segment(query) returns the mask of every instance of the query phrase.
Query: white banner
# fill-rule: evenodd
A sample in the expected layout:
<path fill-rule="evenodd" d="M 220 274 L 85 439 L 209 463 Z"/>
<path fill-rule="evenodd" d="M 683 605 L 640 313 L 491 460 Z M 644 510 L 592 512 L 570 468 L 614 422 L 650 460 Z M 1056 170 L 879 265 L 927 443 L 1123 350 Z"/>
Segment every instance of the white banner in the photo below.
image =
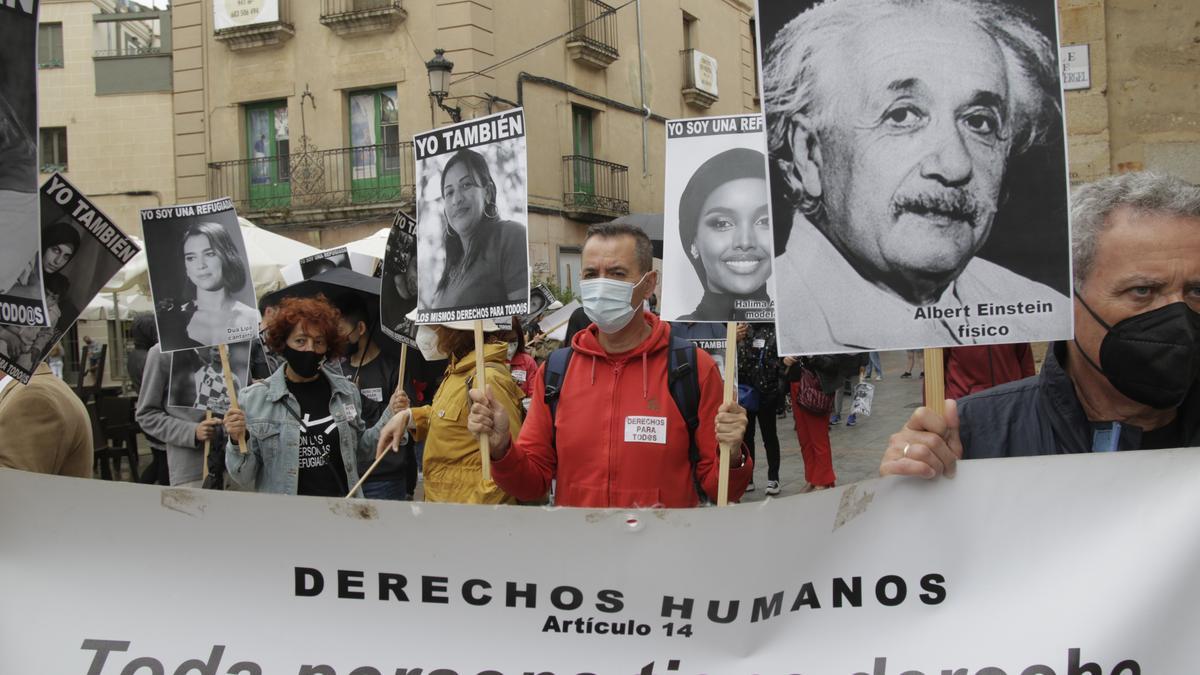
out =
<path fill-rule="evenodd" d="M 66 675 L 260 674 L 341 675 L 776 673 L 856 675 L 1179 675 L 1198 672 L 1194 638 L 1200 622 L 1200 488 L 1200 452 L 1194 449 L 966 462 L 954 480 L 882 479 L 808 495 L 728 508 L 640 512 L 348 501 L 164 488 L 0 472 L 0 672 Z"/>

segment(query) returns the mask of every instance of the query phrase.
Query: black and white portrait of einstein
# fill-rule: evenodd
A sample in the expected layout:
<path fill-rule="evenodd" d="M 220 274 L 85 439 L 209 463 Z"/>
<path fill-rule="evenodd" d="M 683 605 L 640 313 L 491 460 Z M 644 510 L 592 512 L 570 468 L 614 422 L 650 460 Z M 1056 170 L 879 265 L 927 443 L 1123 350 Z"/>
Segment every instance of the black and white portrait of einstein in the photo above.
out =
<path fill-rule="evenodd" d="M 778 24 L 764 27 L 763 84 L 777 241 L 776 282 L 781 301 L 777 307 L 780 354 L 836 352 L 1056 339 L 1069 336 L 1072 321 L 1068 298 L 1058 290 L 978 255 L 991 238 L 1004 238 L 1017 228 L 998 227 L 1000 211 L 1033 196 L 1015 192 L 1007 174 L 1016 158 L 1047 144 L 1062 144 L 1062 109 L 1053 21 L 1049 34 L 1018 4 L 993 0 L 831 0 L 794 11 L 775 8 Z M 1065 243 L 1065 153 L 1051 155 L 1059 159 L 1041 166 L 1063 189 L 1037 195 L 1039 220 L 1019 225 L 1049 231 Z M 1066 247 L 1039 269 L 1042 279 L 1070 276 Z"/>

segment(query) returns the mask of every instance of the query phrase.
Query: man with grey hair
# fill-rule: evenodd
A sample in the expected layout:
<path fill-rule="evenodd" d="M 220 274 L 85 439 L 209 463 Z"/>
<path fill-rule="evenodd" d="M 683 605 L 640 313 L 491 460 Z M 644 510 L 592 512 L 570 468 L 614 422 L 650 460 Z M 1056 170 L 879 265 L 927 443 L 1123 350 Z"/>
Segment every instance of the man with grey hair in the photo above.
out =
<path fill-rule="evenodd" d="M 944 416 L 920 407 L 901 431 L 892 436 L 881 464 L 881 473 L 924 476 L 952 475 L 957 459 L 1198 446 L 1200 442 L 1200 187 L 1172 177 L 1150 173 L 1132 173 L 1104 179 L 1077 189 L 1072 205 L 1076 335 L 1073 340 L 1055 343 L 1038 375 L 946 403 Z"/>
<path fill-rule="evenodd" d="M 763 56 L 764 97 L 772 171 L 776 241 L 787 246 L 776 260 L 776 276 L 781 302 L 777 310 L 781 354 L 995 343 L 1062 337 L 1070 331 L 1069 301 L 1062 293 L 977 256 L 991 235 L 1006 188 L 1006 170 L 1012 158 L 1062 133 L 1054 44 L 1019 9 L 993 0 L 830 0 L 798 14 L 776 33 Z M 1063 251 L 1059 281 L 1065 285 L 1068 271 Z M 1065 202 L 1065 190 L 1052 198 Z"/>

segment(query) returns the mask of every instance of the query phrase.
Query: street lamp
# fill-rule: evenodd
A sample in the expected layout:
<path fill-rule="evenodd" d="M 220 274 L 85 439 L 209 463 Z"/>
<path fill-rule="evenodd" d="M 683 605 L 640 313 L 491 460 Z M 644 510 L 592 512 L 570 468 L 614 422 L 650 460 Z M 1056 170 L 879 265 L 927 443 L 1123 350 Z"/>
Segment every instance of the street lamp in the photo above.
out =
<path fill-rule="evenodd" d="M 439 107 L 446 112 L 455 123 L 461 122 L 461 109 L 457 107 L 450 107 L 442 103 L 448 94 L 449 80 L 454 64 L 444 57 L 444 50 L 439 48 L 434 50 L 435 57 L 425 63 L 427 70 L 429 82 L 429 95 L 434 97 Z"/>

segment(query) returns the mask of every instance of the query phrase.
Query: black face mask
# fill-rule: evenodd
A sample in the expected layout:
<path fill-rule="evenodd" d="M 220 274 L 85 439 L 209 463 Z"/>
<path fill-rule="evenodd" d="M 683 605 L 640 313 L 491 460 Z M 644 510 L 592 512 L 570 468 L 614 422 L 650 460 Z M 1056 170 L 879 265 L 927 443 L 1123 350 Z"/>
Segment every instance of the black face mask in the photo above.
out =
<path fill-rule="evenodd" d="M 282 355 L 295 374 L 304 378 L 309 378 L 314 376 L 319 372 L 321 364 L 325 361 L 324 355 L 309 351 L 299 351 L 294 349 L 289 346 L 285 346 Z"/>
<path fill-rule="evenodd" d="M 352 357 L 359 352 L 359 343 L 361 340 L 361 335 L 358 339 L 348 340 L 348 343 L 345 356 L 348 358 Z"/>
<path fill-rule="evenodd" d="M 1177 302 L 1127 318 L 1110 327 L 1086 304 L 1077 289 L 1075 296 L 1097 323 L 1108 330 L 1100 346 L 1100 365 L 1095 364 L 1075 339 L 1077 347 L 1091 366 L 1104 375 L 1117 391 L 1134 401 L 1162 410 L 1178 407 L 1200 378 L 1200 315 L 1183 302 Z"/>

